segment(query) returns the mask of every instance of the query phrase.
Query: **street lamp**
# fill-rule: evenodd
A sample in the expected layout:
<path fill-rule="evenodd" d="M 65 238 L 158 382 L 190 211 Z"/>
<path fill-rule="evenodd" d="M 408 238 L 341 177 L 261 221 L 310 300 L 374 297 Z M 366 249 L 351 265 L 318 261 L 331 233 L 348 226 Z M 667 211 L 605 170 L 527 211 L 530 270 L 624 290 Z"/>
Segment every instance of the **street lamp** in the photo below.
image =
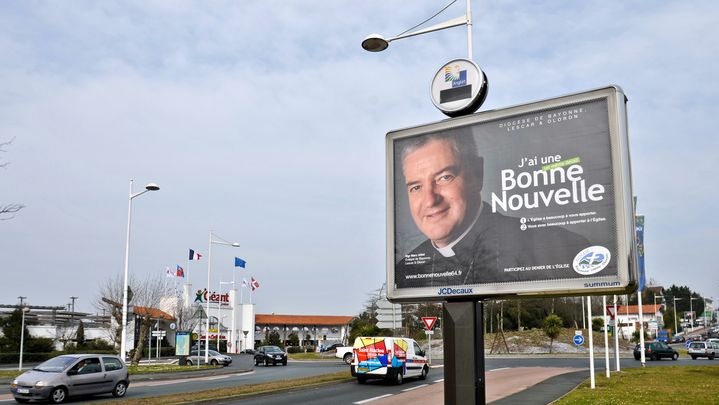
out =
<path fill-rule="evenodd" d="M 676 301 L 681 300 L 683 299 L 681 298 L 679 298 L 673 297 L 674 311 L 674 315 L 675 327 L 674 334 L 678 333 L 677 317 L 676 308 Z"/>
<path fill-rule="evenodd" d="M 689 297 L 690 303 L 690 307 L 691 323 L 690 330 L 694 329 L 695 325 L 694 326 L 695 321 L 695 317 L 693 312 L 693 308 L 692 304 L 693 300 L 701 299 L 702 298 L 692 297 L 691 296 Z"/>
<path fill-rule="evenodd" d="M 209 364 L 209 333 L 210 321 L 209 317 L 210 311 L 210 297 L 209 293 L 211 273 L 211 259 L 212 245 L 214 244 L 225 245 L 235 247 L 240 247 L 240 244 L 236 242 L 229 242 L 216 235 L 211 231 L 209 233 L 208 262 L 208 272 L 207 281 L 208 295 L 206 303 L 207 320 L 206 323 L 206 337 L 205 341 L 206 345 L 205 352 L 205 360 L 206 364 Z M 213 239 L 213 237 L 219 239 L 217 240 Z M 219 324 L 218 325 L 218 334 L 219 332 Z M 219 345 L 218 348 L 219 351 Z"/>
<path fill-rule="evenodd" d="M 369 34 L 362 42 L 362 48 L 370 52 L 379 52 L 388 48 L 390 42 L 401 39 L 454 27 L 465 25 L 467 26 L 468 54 L 468 59 L 472 60 L 472 29 L 471 6 L 471 0 L 467 0 L 466 5 L 466 14 L 462 16 L 431 26 L 427 28 L 415 31 L 403 33 L 394 37 L 385 39 L 381 34 Z"/>
<path fill-rule="evenodd" d="M 155 183 L 150 183 L 145 186 L 145 190 L 133 194 L 133 180 L 130 180 L 130 190 L 128 200 L 128 214 L 127 229 L 126 248 L 124 272 L 123 295 L 122 331 L 120 354 L 124 360 L 125 358 L 127 346 L 126 330 L 128 310 L 128 284 L 129 262 L 130 241 L 131 229 L 132 205 L 132 200 L 137 197 L 149 191 L 156 191 L 161 188 Z"/>
<path fill-rule="evenodd" d="M 22 313 L 21 330 L 20 349 L 19 360 L 18 371 L 22 371 L 23 358 L 24 342 L 24 334 L 25 318 L 25 314 L 30 311 L 30 308 L 26 307 L 22 307 L 21 311 Z"/>

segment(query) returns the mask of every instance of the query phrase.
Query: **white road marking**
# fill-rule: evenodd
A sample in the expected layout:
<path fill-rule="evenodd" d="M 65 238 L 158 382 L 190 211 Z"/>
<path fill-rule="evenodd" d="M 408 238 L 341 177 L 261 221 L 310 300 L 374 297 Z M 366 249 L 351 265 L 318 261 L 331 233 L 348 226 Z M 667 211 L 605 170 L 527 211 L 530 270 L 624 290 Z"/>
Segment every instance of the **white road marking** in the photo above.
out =
<path fill-rule="evenodd" d="M 355 402 L 353 403 L 357 405 L 358 405 L 367 403 L 373 401 L 388 397 L 392 396 L 394 394 L 387 394 L 383 395 L 367 399 Z"/>
<path fill-rule="evenodd" d="M 490 372 L 493 371 L 497 371 L 501 370 L 510 369 L 510 367 L 504 367 L 502 368 L 498 368 L 489 370 Z"/>
<path fill-rule="evenodd" d="M 428 386 L 428 384 L 423 384 L 416 386 L 401 390 L 403 391 L 401 392 L 406 392 L 414 390 L 420 388 Z"/>
<path fill-rule="evenodd" d="M 249 372 L 233 374 L 228 374 L 216 376 L 212 376 L 195 378 L 189 378 L 173 380 L 161 380 L 141 381 L 133 383 L 131 378 L 131 385 L 136 387 L 139 386 L 156 386 L 169 385 L 188 382 L 195 381 L 207 381 L 218 380 L 236 376 L 242 376 L 252 374 L 254 374 L 254 370 Z"/>
<path fill-rule="evenodd" d="M 444 378 L 436 380 L 432 381 L 435 383 L 443 382 L 444 380 Z"/>
<path fill-rule="evenodd" d="M 442 368 L 445 366 L 442 364 L 438 365 L 430 365 L 430 368 Z"/>

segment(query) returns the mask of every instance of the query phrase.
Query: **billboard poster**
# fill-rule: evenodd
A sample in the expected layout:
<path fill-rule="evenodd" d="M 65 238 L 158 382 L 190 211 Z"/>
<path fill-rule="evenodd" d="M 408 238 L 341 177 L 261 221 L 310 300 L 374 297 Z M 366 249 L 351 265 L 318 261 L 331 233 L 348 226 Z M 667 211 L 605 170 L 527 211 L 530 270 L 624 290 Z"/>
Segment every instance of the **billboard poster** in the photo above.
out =
<path fill-rule="evenodd" d="M 389 199 L 388 210 L 388 295 L 397 300 L 417 298 L 445 299 L 449 296 L 495 296 L 525 294 L 591 294 L 593 288 L 603 291 L 625 291 L 633 286 L 634 229 L 630 202 L 631 198 L 623 94 L 616 88 L 611 88 L 480 114 L 390 133 L 387 137 Z"/>

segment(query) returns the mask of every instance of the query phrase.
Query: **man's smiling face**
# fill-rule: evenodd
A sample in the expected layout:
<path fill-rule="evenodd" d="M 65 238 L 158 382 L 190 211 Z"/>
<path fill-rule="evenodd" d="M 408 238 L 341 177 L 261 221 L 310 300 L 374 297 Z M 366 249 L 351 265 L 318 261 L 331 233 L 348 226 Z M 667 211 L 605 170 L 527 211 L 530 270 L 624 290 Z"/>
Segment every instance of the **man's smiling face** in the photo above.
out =
<path fill-rule="evenodd" d="M 457 238 L 472 219 L 468 218 L 470 205 L 477 205 L 479 198 L 478 191 L 468 177 L 465 169 L 454 147 L 453 141 L 445 139 L 433 139 L 405 155 L 403 165 L 411 213 L 414 220 L 420 231 L 439 247 L 444 247 Z"/>

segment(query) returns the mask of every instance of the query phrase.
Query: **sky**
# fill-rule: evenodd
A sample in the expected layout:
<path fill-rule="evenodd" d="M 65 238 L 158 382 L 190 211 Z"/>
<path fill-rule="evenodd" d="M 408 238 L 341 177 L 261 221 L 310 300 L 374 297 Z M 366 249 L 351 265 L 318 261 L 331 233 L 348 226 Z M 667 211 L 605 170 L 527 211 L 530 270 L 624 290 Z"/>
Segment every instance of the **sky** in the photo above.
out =
<path fill-rule="evenodd" d="M 360 41 L 371 32 L 393 36 L 431 16 L 450 1 L 101 1 L 47 2 L 11 0 L 0 2 L 0 142 L 13 141 L 1 151 L 0 204 L 20 203 L 26 206 L 11 219 L 0 221 L 0 304 L 15 304 L 21 294 L 32 305 L 64 305 L 77 295 L 76 309 L 93 313 L 100 283 L 123 272 L 130 179 L 136 192 L 152 181 L 162 189 L 133 198 L 130 271 L 138 279 L 181 264 L 195 287 L 206 286 L 208 256 L 186 268 L 189 247 L 207 256 L 210 231 L 224 240 L 241 244 L 239 248 L 212 244 L 212 284 L 255 276 L 261 285 L 253 297 L 258 313 L 354 315 L 385 281 L 385 133 L 447 118 L 431 104 L 428 85 L 444 62 L 467 55 L 466 28 L 460 27 L 393 42 L 384 53 L 362 51 Z M 647 277 L 663 285 L 686 285 L 705 296 L 719 299 L 719 270 L 710 255 L 719 236 L 714 205 L 719 198 L 718 140 L 712 123 L 719 113 L 719 2 L 472 1 L 474 58 L 489 77 L 489 94 L 480 112 L 616 84 L 627 94 L 634 194 L 638 197 L 638 213 L 646 216 L 645 240 Z M 465 14 L 465 2 L 458 1 L 431 23 Z M 246 269 L 234 270 L 234 255 L 247 261 Z"/>

